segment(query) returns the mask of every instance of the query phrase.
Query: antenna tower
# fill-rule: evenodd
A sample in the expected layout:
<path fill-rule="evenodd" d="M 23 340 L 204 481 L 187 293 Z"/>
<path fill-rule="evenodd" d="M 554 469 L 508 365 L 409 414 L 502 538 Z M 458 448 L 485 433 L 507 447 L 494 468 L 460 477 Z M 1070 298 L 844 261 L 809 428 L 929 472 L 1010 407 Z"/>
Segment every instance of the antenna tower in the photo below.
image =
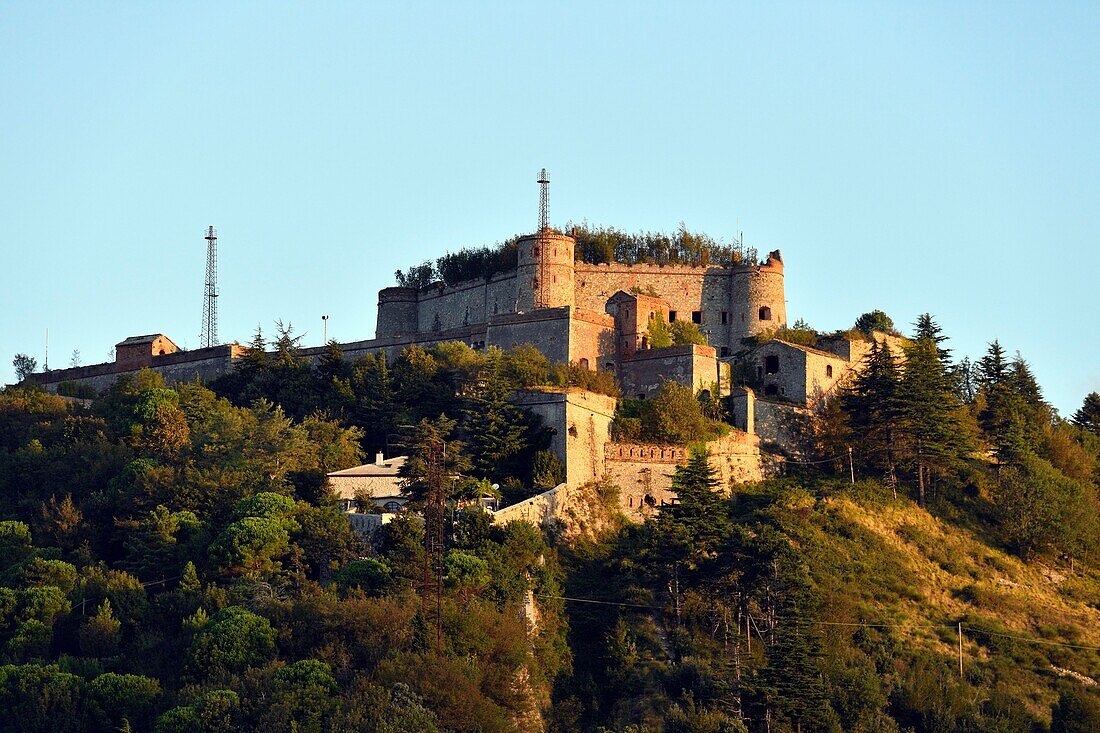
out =
<path fill-rule="evenodd" d="M 200 342 L 202 347 L 218 346 L 217 324 L 217 232 L 213 226 L 209 226 L 204 236 L 207 243 L 207 259 L 203 311 L 203 322 Z"/>
<path fill-rule="evenodd" d="M 538 286 L 535 290 L 535 308 L 546 308 L 546 285 L 548 274 L 548 259 L 546 255 L 546 248 L 548 237 L 550 231 L 548 218 L 549 214 L 549 180 L 547 172 L 544 167 L 540 173 L 538 181 L 540 188 L 540 194 L 539 227 L 537 235 L 538 251 L 539 251 L 538 262 L 539 271 L 538 278 Z"/>

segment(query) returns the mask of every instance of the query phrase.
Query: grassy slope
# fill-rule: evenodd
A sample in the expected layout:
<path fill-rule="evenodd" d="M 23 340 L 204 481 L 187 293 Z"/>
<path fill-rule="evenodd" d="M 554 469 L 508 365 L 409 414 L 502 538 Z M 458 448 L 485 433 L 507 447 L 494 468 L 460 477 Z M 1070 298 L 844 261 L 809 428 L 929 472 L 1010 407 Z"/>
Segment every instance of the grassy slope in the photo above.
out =
<path fill-rule="evenodd" d="M 957 655 L 957 638 L 951 625 L 961 620 L 964 626 L 1048 641 L 1100 646 L 1100 574 L 1093 568 L 1054 567 L 1048 563 L 1023 562 L 988 543 L 982 525 L 934 516 L 909 501 L 839 495 L 818 499 L 797 491 L 767 510 L 800 546 L 814 579 L 826 598 L 829 619 L 837 621 L 901 624 L 890 632 L 907 648 L 921 648 L 940 655 Z M 1051 681 L 1059 674 L 1052 665 L 1094 678 L 1100 677 L 1100 656 L 1096 652 L 1013 640 L 969 631 L 963 648 L 969 675 L 1012 689 L 1037 717 L 1046 717 L 1056 695 Z"/>

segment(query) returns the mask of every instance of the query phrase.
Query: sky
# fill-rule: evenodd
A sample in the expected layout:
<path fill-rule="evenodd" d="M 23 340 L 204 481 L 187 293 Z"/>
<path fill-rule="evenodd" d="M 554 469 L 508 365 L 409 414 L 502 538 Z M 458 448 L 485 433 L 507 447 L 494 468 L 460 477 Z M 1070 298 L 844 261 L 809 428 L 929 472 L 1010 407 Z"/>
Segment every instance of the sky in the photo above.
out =
<path fill-rule="evenodd" d="M 26 352 L 43 364 L 46 330 L 52 368 L 113 360 L 113 345 L 128 336 L 162 331 L 182 346 L 200 346 L 206 226 L 219 229 L 219 336 L 246 344 L 259 326 L 270 335 L 277 320 L 292 323 L 306 345 L 321 344 L 324 314 L 330 338 L 348 342 L 373 337 L 377 290 L 394 283 L 393 271 L 462 247 L 492 244 L 536 227 L 539 168 L 551 173 L 551 224 L 586 222 L 629 230 L 674 230 L 681 224 L 726 241 L 742 230 L 748 246 L 784 252 L 788 314 L 824 331 L 850 326 L 861 313 L 880 308 L 905 332 L 923 311 L 934 314 L 958 356 L 979 357 L 994 338 L 1030 362 L 1049 400 L 1067 416 L 1100 384 L 1098 209 L 1100 198 L 1100 3 L 645 3 L 554 3 L 0 2 L 0 384 L 14 381 L 12 357 Z"/>

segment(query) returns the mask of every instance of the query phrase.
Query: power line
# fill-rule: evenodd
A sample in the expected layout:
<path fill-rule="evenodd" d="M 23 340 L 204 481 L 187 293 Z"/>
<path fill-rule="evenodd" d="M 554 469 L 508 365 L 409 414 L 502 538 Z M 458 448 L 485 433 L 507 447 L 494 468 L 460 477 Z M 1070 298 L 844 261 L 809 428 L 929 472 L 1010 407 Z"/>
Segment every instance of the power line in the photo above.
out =
<path fill-rule="evenodd" d="M 914 630 L 921 629 L 945 629 L 958 630 L 959 624 L 866 622 L 851 622 L 829 621 L 798 616 L 776 616 L 773 620 L 788 622 L 800 622 L 809 625 L 848 627 L 885 628 Z M 961 630 L 988 636 L 1000 637 L 1028 643 L 1100 652 L 1100 646 L 1094 646 L 1041 639 L 992 631 L 971 626 L 963 625 Z M 536 597 L 569 601 L 574 602 L 661 611 L 666 610 L 662 607 L 642 604 L 625 603 L 613 601 L 535 593 Z"/>

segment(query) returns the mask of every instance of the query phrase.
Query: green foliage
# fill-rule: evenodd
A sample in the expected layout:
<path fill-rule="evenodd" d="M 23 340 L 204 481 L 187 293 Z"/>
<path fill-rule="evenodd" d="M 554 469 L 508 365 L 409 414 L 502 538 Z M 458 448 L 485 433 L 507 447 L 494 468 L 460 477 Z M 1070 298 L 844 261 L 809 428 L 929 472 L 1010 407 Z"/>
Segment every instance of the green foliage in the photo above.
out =
<path fill-rule="evenodd" d="M 377 558 L 369 557 L 348 562 L 335 576 L 336 583 L 344 589 L 358 588 L 371 595 L 379 594 L 387 589 L 393 580 L 393 569 L 383 560 Z"/>
<path fill-rule="evenodd" d="M 890 334 L 895 333 L 894 324 L 892 319 L 887 314 L 880 310 L 874 310 L 863 314 L 856 320 L 854 328 L 867 335 L 871 335 L 875 331 L 879 331 Z"/>
<path fill-rule="evenodd" d="M 88 709 L 95 726 L 102 730 L 118 730 L 127 725 L 136 730 L 147 730 L 151 727 L 156 706 L 161 695 L 161 688 L 157 680 L 138 675 L 107 673 L 98 676 L 88 684 Z"/>
<path fill-rule="evenodd" d="M 274 657 L 276 633 L 267 619 L 240 607 L 230 606 L 218 612 L 195 635 L 187 652 L 188 667 L 194 674 L 204 676 L 222 672 L 242 672 L 248 667 L 258 666 Z"/>
<path fill-rule="evenodd" d="M 703 405 L 695 397 L 691 388 L 669 381 L 662 384 L 652 400 L 621 400 L 614 424 L 616 436 L 621 440 L 629 441 L 634 440 L 682 445 L 694 442 L 712 440 L 729 431 L 729 426 L 704 416 Z"/>
<path fill-rule="evenodd" d="M 25 354 L 20 353 L 15 355 L 12 362 L 16 375 L 17 379 L 20 383 L 25 381 L 29 375 L 33 374 L 37 368 L 37 360 Z"/>
<path fill-rule="evenodd" d="M 109 598 L 104 598 L 97 610 L 95 615 L 86 620 L 80 629 L 79 639 L 81 652 L 87 656 L 100 658 L 113 656 L 117 652 L 121 634 L 121 623 L 114 616 Z"/>
<path fill-rule="evenodd" d="M 705 234 L 690 232 L 682 222 L 677 231 L 671 234 L 660 232 L 642 232 L 630 234 L 614 228 L 581 226 L 575 228 L 576 245 L 575 254 L 577 260 L 595 264 L 611 263 L 636 264 L 680 264 L 696 266 L 717 265 L 728 266 L 755 262 L 758 256 L 755 249 L 745 247 L 738 239 L 729 244 L 722 243 Z"/>
<path fill-rule="evenodd" d="M 1100 698 L 1097 694 L 1080 689 L 1071 688 L 1062 692 L 1057 702 L 1052 708 L 1050 733 L 1085 733 L 1100 729 Z"/>
<path fill-rule="evenodd" d="M 1080 557 L 1095 548 L 1100 530 L 1098 526 L 1098 504 L 1095 486 L 1068 478 L 1046 461 L 1031 454 L 1023 455 L 1018 465 L 1003 468 L 996 496 L 1002 530 L 1007 541 L 1025 557 L 1031 553 L 1064 553 Z"/>
<path fill-rule="evenodd" d="M 1073 423 L 1100 436 L 1100 393 L 1092 392 L 1085 397 L 1081 408 L 1077 410 L 1073 417 Z"/>

